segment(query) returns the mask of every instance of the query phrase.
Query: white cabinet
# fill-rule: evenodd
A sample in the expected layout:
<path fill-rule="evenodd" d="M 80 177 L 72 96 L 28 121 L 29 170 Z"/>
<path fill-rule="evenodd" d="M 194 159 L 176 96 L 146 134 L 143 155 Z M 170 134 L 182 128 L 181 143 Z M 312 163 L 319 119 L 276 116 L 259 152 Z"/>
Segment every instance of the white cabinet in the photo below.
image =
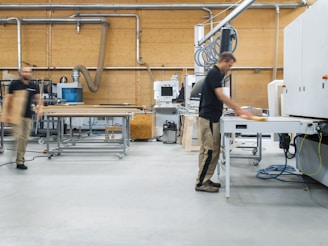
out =
<path fill-rule="evenodd" d="M 328 31 L 325 24 L 328 23 L 328 1 L 320 0 L 285 28 L 284 39 L 284 81 L 286 85 L 286 89 L 284 93 L 284 112 L 289 115 L 323 118 L 328 118 L 328 109 L 326 105 L 328 105 L 328 81 L 323 80 L 322 76 L 328 73 Z"/>
<path fill-rule="evenodd" d="M 300 18 L 299 18 L 285 28 L 284 51 L 284 81 L 286 85 L 285 93 L 284 98 L 284 110 L 285 114 L 292 115 L 301 115 L 302 105 L 302 47 L 302 23 Z"/>

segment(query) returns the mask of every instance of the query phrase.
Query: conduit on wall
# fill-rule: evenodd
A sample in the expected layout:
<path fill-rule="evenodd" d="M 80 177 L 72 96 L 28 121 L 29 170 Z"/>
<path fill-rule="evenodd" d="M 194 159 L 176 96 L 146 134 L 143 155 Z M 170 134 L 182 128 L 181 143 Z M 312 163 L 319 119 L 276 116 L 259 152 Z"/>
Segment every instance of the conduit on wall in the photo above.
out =
<path fill-rule="evenodd" d="M 276 24 L 275 37 L 275 41 L 274 58 L 274 63 L 273 68 L 272 81 L 276 80 L 277 76 L 278 57 L 279 41 L 279 37 L 280 19 L 280 10 L 278 5 L 276 8 Z"/>
<path fill-rule="evenodd" d="M 90 91 L 95 92 L 99 89 L 99 86 L 101 81 L 102 73 L 104 65 L 104 61 L 106 52 L 106 46 L 107 38 L 109 23 L 105 18 L 26 18 L 20 19 L 15 17 L 11 17 L 13 18 L 0 19 L 0 23 L 11 23 L 15 20 L 17 22 L 18 30 L 18 70 L 20 70 L 22 62 L 21 57 L 21 23 L 36 24 L 44 23 L 49 24 L 57 23 L 58 24 L 63 24 L 76 23 L 79 28 L 80 23 L 102 24 L 101 38 L 100 45 L 98 60 L 97 69 L 95 79 L 95 81 L 92 81 L 90 74 L 86 67 L 82 65 L 77 65 L 74 69 L 78 71 L 81 71 L 87 83 L 88 87 Z"/>
<path fill-rule="evenodd" d="M 56 10 L 54 9 L 66 10 L 70 9 L 77 10 L 97 10 L 101 9 L 114 10 L 123 10 L 121 9 L 129 10 L 133 9 L 137 10 L 152 9 L 172 9 L 170 10 L 179 9 L 201 9 L 205 8 L 210 9 L 220 9 L 235 8 L 239 6 L 239 4 L 209 4 L 205 3 L 201 4 L 194 4 L 187 3 L 183 4 L 18 4 L 0 4 L 0 10 L 15 10 L 19 9 L 24 10 L 33 10 L 37 9 L 48 10 Z M 303 7 L 307 5 L 307 0 L 300 0 L 299 2 L 291 3 L 267 3 L 269 4 L 261 3 L 253 4 L 250 8 L 276 8 L 277 5 L 281 8 L 294 8 Z"/>
<path fill-rule="evenodd" d="M 78 13 L 70 17 L 135 17 L 136 19 L 136 60 L 138 64 L 142 65 L 146 64 L 142 61 L 141 62 L 140 49 L 140 32 L 141 34 L 140 27 L 140 19 L 138 15 L 136 14 L 82 14 Z"/>
<path fill-rule="evenodd" d="M 140 20 L 138 15 L 134 14 L 82 14 L 78 13 L 70 17 L 135 17 L 136 19 L 136 60 L 139 65 L 145 65 L 150 76 L 152 81 L 153 81 L 154 83 L 155 79 L 151 70 L 151 69 L 145 62 L 141 61 L 140 50 L 140 32 L 141 34 L 140 27 Z"/>
<path fill-rule="evenodd" d="M 20 71 L 22 67 L 22 44 L 21 40 L 22 36 L 22 32 L 21 29 L 22 23 L 20 19 L 15 17 L 11 17 L 11 18 L 4 19 L 0 19 L 0 23 L 9 23 L 13 21 L 16 21 L 17 25 L 17 60 L 18 64 L 17 68 L 19 72 Z"/>

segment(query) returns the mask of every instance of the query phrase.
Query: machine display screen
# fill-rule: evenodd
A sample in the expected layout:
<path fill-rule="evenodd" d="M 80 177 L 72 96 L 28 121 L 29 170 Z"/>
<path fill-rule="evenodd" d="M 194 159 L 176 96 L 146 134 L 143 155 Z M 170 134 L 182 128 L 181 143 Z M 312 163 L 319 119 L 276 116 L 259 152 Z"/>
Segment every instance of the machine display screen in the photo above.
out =
<path fill-rule="evenodd" d="M 83 89 L 81 88 L 62 88 L 62 99 L 63 99 L 68 103 L 83 103 Z"/>
<path fill-rule="evenodd" d="M 166 87 L 162 86 L 161 89 L 161 96 L 173 96 L 173 87 Z"/>

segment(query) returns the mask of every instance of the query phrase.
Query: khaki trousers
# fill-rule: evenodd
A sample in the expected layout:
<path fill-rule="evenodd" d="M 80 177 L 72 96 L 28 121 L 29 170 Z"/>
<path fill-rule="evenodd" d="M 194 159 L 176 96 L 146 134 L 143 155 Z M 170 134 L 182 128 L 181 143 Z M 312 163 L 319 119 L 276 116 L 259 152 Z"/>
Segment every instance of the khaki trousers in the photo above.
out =
<path fill-rule="evenodd" d="M 219 159 L 220 151 L 220 145 L 221 139 L 220 130 L 220 126 L 219 122 L 213 123 L 209 120 L 201 117 L 199 117 L 200 129 L 201 136 L 200 137 L 201 143 L 199 155 L 199 168 L 198 175 L 196 181 L 196 186 L 200 186 L 210 180 L 214 173 Z"/>
<path fill-rule="evenodd" d="M 13 129 L 16 140 L 17 150 L 16 164 L 24 164 L 25 158 L 24 160 L 24 156 L 26 151 L 27 144 L 29 139 L 30 133 L 32 126 L 32 119 L 28 118 L 21 118 L 20 124 L 14 125 Z"/>

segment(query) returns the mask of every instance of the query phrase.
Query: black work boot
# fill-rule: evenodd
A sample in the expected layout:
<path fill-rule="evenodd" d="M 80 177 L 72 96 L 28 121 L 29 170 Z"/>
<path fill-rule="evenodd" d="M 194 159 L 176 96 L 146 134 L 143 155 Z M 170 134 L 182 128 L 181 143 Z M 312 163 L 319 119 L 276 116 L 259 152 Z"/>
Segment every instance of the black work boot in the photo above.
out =
<path fill-rule="evenodd" d="M 17 164 L 16 168 L 21 170 L 25 170 L 29 168 L 23 164 Z"/>

